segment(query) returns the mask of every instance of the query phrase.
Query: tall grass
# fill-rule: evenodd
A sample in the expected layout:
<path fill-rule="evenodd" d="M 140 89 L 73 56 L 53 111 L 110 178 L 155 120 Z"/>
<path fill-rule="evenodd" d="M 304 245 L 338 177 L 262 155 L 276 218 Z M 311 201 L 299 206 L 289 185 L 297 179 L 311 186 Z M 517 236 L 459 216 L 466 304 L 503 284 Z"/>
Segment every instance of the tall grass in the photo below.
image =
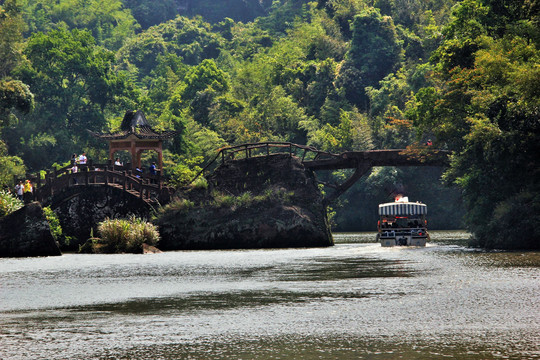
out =
<path fill-rule="evenodd" d="M 178 211 L 185 212 L 189 210 L 195 206 L 195 202 L 182 198 L 175 198 L 168 204 L 163 207 L 159 208 L 158 212 L 161 213 L 172 210 Z"/>
<path fill-rule="evenodd" d="M 98 225 L 98 235 L 100 237 L 93 242 L 93 251 L 100 253 L 120 253 L 124 252 L 133 253 L 142 253 L 142 243 L 155 246 L 158 243 L 160 238 L 158 230 L 154 225 L 139 218 L 133 217 L 126 219 L 107 219 Z"/>
<path fill-rule="evenodd" d="M 277 202 L 285 204 L 290 204 L 294 195 L 294 191 L 288 191 L 282 188 L 269 188 L 259 195 L 254 195 L 248 191 L 237 196 L 230 194 L 225 194 L 215 190 L 212 192 L 213 202 L 211 205 L 218 208 L 229 207 L 234 209 L 237 208 L 246 208 L 266 202 Z"/>
<path fill-rule="evenodd" d="M 5 190 L 0 190 L 0 217 L 5 216 L 23 207 L 24 203 L 15 196 L 9 192 Z"/>

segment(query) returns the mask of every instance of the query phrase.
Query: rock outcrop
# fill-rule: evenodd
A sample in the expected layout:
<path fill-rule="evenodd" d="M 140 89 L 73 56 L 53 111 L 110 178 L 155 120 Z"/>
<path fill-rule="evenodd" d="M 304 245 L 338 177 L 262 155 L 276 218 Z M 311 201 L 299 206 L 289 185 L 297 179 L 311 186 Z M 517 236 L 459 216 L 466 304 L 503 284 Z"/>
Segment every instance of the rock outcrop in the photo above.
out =
<path fill-rule="evenodd" d="M 163 250 L 194 249 L 270 248 L 332 246 L 333 242 L 328 223 L 322 197 L 312 172 L 305 169 L 298 158 L 287 155 L 272 155 L 228 162 L 219 166 L 208 180 L 209 189 L 193 190 L 187 193 L 177 193 L 178 199 L 167 206 L 155 222 L 159 227 L 162 238 L 159 247 Z"/>
<path fill-rule="evenodd" d="M 151 210 L 150 206 L 138 197 L 125 192 L 121 189 L 108 186 L 97 185 L 93 186 L 77 187 L 75 186 L 64 189 L 61 193 L 55 194 L 50 205 L 51 209 L 56 213 L 64 233 L 68 235 L 72 238 L 69 245 L 65 245 L 65 250 L 69 250 L 78 251 L 79 245 L 83 245 L 89 237 L 90 239 L 92 228 L 95 236 L 97 233 L 97 227 L 100 222 L 108 218 L 126 218 L 132 215 L 143 218 L 148 218 Z"/>
<path fill-rule="evenodd" d="M 39 203 L 34 202 L 27 205 L 15 212 L 0 219 L 0 257 L 21 257 L 44 256 L 60 256 L 61 252 L 51 233 L 48 222 Z"/>

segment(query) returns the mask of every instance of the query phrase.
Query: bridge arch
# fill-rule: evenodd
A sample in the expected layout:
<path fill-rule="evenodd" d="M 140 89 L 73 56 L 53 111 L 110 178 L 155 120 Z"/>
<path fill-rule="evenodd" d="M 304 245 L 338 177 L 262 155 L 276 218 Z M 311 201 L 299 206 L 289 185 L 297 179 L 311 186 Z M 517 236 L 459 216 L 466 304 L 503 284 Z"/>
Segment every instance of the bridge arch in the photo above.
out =
<path fill-rule="evenodd" d="M 96 235 L 97 225 L 108 218 L 125 218 L 133 215 L 142 218 L 148 219 L 153 207 L 147 202 L 135 195 L 118 188 L 101 184 L 85 185 L 66 187 L 43 201 L 43 206 L 50 206 L 57 216 L 64 233 L 72 237 L 68 250 L 77 250 L 92 234 Z"/>

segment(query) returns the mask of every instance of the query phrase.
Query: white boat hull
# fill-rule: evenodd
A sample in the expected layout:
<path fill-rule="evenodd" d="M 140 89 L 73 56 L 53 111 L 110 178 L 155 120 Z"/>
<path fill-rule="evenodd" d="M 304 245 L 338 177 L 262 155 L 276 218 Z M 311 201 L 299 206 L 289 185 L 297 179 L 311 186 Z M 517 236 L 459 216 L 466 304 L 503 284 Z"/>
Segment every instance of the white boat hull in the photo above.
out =
<path fill-rule="evenodd" d="M 382 247 L 404 246 L 425 247 L 427 241 L 427 237 L 400 236 L 392 237 L 381 237 L 377 235 Z"/>

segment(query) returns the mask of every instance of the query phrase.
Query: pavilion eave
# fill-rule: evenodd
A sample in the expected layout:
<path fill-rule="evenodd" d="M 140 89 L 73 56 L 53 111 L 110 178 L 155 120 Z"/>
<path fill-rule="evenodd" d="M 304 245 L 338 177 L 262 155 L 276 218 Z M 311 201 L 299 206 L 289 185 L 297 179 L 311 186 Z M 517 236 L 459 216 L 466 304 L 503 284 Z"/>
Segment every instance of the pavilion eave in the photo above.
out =
<path fill-rule="evenodd" d="M 140 140 L 148 139 L 151 140 L 165 140 L 173 138 L 177 133 L 177 131 L 166 131 L 161 133 L 153 132 L 148 131 L 139 133 L 130 131 L 122 131 L 115 133 L 111 134 L 99 133 L 88 130 L 91 135 L 102 140 L 108 141 L 115 140 L 123 140 L 127 139 L 132 136 Z"/>

